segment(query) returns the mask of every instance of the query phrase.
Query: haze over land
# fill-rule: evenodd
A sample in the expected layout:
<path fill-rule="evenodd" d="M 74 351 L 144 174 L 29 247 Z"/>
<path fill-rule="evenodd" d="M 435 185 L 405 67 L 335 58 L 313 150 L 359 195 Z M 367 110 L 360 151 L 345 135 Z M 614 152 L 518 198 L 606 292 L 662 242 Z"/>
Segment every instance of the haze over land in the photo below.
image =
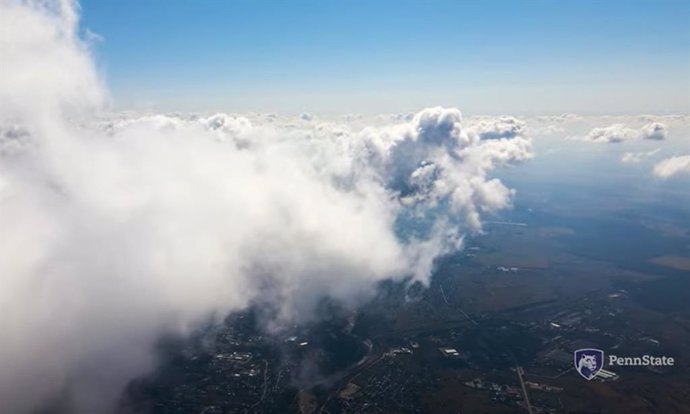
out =
<path fill-rule="evenodd" d="M 410 113 L 328 116 L 260 113 L 113 111 L 110 93 L 92 55 L 99 46 L 79 28 L 79 7 L 70 1 L 53 2 L 0 0 L 0 327 L 0 403 L 9 412 L 31 412 L 66 396 L 74 413 L 106 412 L 114 407 L 127 382 L 154 369 L 156 343 L 163 335 L 184 335 L 231 312 L 261 305 L 268 315 L 261 324 L 268 334 L 319 319 L 319 307 L 327 299 L 353 311 L 376 295 L 376 286 L 384 280 L 429 284 L 437 258 L 462 249 L 465 238 L 487 231 L 483 222 L 512 207 L 516 198 L 541 176 L 562 178 L 564 188 L 579 180 L 626 189 L 645 184 L 653 197 L 664 192 L 687 202 L 690 119 L 687 114 L 645 115 L 475 116 L 464 118 L 459 108 L 432 106 Z"/>

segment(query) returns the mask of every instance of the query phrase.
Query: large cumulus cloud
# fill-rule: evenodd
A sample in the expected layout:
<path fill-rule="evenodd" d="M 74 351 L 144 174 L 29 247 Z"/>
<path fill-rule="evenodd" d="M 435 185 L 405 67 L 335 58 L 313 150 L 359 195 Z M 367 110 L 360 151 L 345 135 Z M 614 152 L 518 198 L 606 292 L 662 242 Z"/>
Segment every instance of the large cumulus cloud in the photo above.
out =
<path fill-rule="evenodd" d="M 386 279 L 427 281 L 436 257 L 461 246 L 464 233 L 481 230 L 481 216 L 509 206 L 514 192 L 489 175 L 495 167 L 529 159 L 532 155 L 531 143 L 518 123 L 508 120 L 473 131 L 465 128 L 458 109 L 429 108 L 389 126 L 357 128 L 315 120 L 287 125 L 268 117 L 254 119 L 226 114 L 185 116 L 157 114 L 137 115 L 103 114 L 103 101 L 107 99 L 86 47 L 78 37 L 76 7 L 69 1 L 55 3 L 0 0 L 0 37 L 2 133 L 0 137 L 0 299 L 0 400 L 6 412 L 29 412 L 53 396 L 69 396 L 72 412 L 107 412 L 127 381 L 153 365 L 152 348 L 161 334 L 189 332 L 201 320 L 259 303 L 272 312 L 269 329 L 314 318 L 314 309 L 325 296 L 352 308 L 368 298 L 377 282 Z"/>

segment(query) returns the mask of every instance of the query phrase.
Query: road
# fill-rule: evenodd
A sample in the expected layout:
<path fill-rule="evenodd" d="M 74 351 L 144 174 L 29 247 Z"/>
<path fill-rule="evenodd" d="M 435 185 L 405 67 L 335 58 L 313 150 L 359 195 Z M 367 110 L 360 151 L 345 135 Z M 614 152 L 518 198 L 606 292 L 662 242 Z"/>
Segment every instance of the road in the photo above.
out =
<path fill-rule="evenodd" d="M 264 364 L 263 381 L 263 390 L 262 395 L 259 401 L 258 401 L 250 407 L 253 408 L 259 405 L 264 402 L 267 393 L 268 383 L 268 374 L 269 364 L 267 360 L 263 360 Z"/>
<path fill-rule="evenodd" d="M 530 403 L 526 386 L 523 378 L 524 372 L 523 368 L 520 366 L 516 366 L 516 369 L 517 373 L 522 389 L 524 399 L 526 408 L 529 414 L 533 414 L 532 408 Z"/>
<path fill-rule="evenodd" d="M 471 322 L 476 326 L 480 325 L 468 315 L 463 309 L 458 307 L 458 310 Z M 443 299 L 446 304 L 450 306 L 450 304 L 447 298 L 444 290 L 442 285 L 439 285 L 441 294 Z"/>

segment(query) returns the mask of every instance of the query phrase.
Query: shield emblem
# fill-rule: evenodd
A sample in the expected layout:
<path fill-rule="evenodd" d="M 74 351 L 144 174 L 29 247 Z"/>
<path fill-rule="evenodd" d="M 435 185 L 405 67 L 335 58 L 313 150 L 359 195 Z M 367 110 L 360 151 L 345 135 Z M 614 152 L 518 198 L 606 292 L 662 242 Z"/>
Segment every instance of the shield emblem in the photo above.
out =
<path fill-rule="evenodd" d="M 590 348 L 576 350 L 574 353 L 574 364 L 577 371 L 583 378 L 590 380 L 594 378 L 599 371 L 603 368 L 604 362 L 604 353 L 602 350 Z"/>

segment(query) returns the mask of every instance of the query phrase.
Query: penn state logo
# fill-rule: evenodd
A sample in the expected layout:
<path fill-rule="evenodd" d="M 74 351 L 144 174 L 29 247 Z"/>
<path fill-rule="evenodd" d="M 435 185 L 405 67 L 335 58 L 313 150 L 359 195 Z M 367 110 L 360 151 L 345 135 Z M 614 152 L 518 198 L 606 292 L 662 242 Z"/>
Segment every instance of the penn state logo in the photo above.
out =
<path fill-rule="evenodd" d="M 593 379 L 599 371 L 603 368 L 604 362 L 604 354 L 603 350 L 588 348 L 576 350 L 574 353 L 574 364 L 576 369 L 581 376 L 586 379 L 589 380 Z"/>

